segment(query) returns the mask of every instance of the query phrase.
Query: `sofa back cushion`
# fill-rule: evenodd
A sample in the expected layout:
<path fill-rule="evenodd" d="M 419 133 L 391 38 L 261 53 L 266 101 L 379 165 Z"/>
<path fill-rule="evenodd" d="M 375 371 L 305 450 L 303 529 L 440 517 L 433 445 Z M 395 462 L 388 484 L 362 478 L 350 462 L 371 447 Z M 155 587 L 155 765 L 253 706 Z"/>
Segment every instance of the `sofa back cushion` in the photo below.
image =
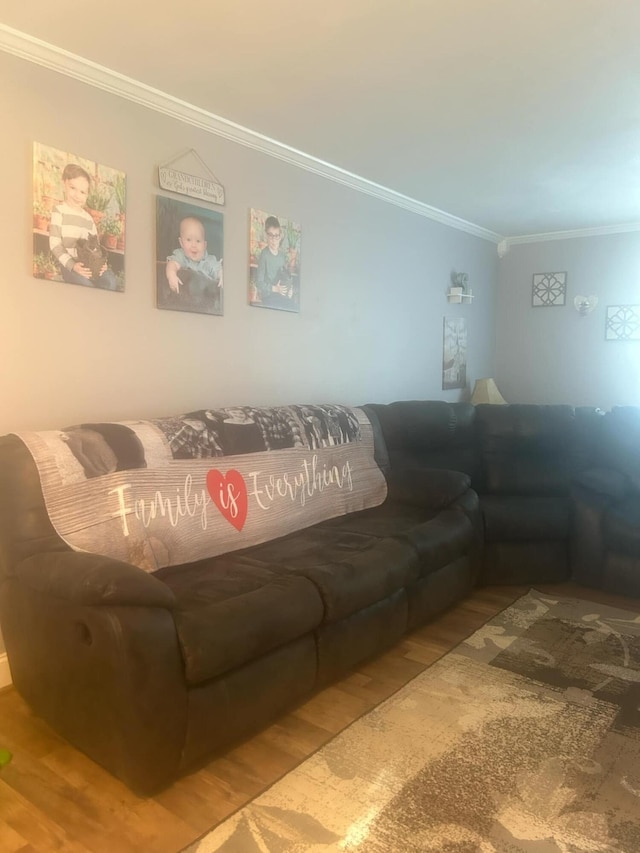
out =
<path fill-rule="evenodd" d="M 619 406 L 606 413 L 604 420 L 604 452 L 607 464 L 624 474 L 634 493 L 640 493 L 640 407 L 625 407 Z"/>
<path fill-rule="evenodd" d="M 598 432 L 601 416 L 595 409 L 575 409 L 564 405 L 499 405 L 481 404 L 476 407 L 477 426 L 485 492 L 492 494 L 510 494 L 533 495 L 566 493 L 576 472 L 593 464 L 596 451 Z"/>
<path fill-rule="evenodd" d="M 38 471 L 26 446 L 16 435 L 0 436 L 0 577 L 11 574 L 13 566 L 38 551 L 56 552 L 69 550 L 52 525 L 44 504 Z"/>
<path fill-rule="evenodd" d="M 472 485 L 476 486 L 480 473 L 475 434 L 475 409 L 470 403 L 448 403 L 444 401 L 400 401 L 388 404 L 369 404 L 364 408 L 373 410 L 377 416 L 381 426 L 391 466 L 398 469 L 409 467 L 446 469 L 462 471 L 472 477 Z"/>
<path fill-rule="evenodd" d="M 374 438 L 371 424 L 362 410 L 330 405 L 204 410 L 173 418 L 106 424 L 84 424 L 57 431 L 24 433 L 20 437 L 33 457 L 49 518 L 58 536 L 74 549 L 102 554 L 153 571 L 163 566 L 180 565 L 263 542 L 335 516 L 378 505 L 386 498 L 386 481 L 374 458 Z M 8 493 L 22 488 L 21 482 L 6 484 Z M 43 501 L 39 492 L 29 500 Z"/>

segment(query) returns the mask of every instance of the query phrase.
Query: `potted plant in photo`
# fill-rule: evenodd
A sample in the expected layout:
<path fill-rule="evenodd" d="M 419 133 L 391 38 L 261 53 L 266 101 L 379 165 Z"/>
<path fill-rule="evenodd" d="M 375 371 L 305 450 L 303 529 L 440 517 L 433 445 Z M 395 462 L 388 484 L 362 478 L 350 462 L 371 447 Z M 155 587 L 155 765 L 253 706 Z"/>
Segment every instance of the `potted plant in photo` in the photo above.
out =
<path fill-rule="evenodd" d="M 34 277 L 44 278 L 45 257 L 45 253 L 39 252 L 34 254 L 33 261 L 33 273 Z"/>
<path fill-rule="evenodd" d="M 58 276 L 58 267 L 55 260 L 50 252 L 41 252 L 34 255 L 34 276 L 40 278 L 52 280 Z"/>
<path fill-rule="evenodd" d="M 57 263 L 54 257 L 50 253 L 46 253 L 46 259 L 45 263 L 44 274 L 46 279 L 51 280 L 56 279 L 59 275 L 59 268 Z"/>
<path fill-rule="evenodd" d="M 50 209 L 41 199 L 34 204 L 33 221 L 33 228 L 39 231 L 48 232 L 50 219 Z"/>
<path fill-rule="evenodd" d="M 52 164 L 40 160 L 39 185 L 37 195 L 39 201 L 42 205 L 47 216 L 50 216 L 53 207 L 63 201 L 62 189 L 60 182 L 60 174 Z"/>
<path fill-rule="evenodd" d="M 106 213 L 108 207 L 111 200 L 111 194 L 108 189 L 97 184 L 95 184 L 88 194 L 86 202 L 86 209 L 92 217 L 97 226 L 99 226 Z"/>
<path fill-rule="evenodd" d="M 126 199 L 126 179 L 124 174 L 117 173 L 113 183 L 114 196 L 118 209 L 117 218 L 121 221 L 123 221 L 125 217 Z"/>
<path fill-rule="evenodd" d="M 101 236 L 101 242 L 106 249 L 114 250 L 117 246 L 118 237 L 121 232 L 121 223 L 116 219 L 111 217 L 107 217 L 102 220 L 99 229 Z"/>
<path fill-rule="evenodd" d="M 286 232 L 287 242 L 288 268 L 289 272 L 292 273 L 297 272 L 298 260 L 298 253 L 300 236 L 300 232 L 298 228 L 294 226 L 292 222 L 287 222 Z"/>

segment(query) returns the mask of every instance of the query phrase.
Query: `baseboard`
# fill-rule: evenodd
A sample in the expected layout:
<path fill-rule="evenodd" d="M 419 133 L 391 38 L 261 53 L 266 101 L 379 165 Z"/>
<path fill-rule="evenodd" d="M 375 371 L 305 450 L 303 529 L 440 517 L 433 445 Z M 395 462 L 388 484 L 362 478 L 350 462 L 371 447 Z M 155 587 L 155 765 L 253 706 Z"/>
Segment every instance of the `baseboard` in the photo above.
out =
<path fill-rule="evenodd" d="M 7 655 L 6 653 L 0 653 L 0 689 L 8 686 L 12 684 L 12 680 Z"/>

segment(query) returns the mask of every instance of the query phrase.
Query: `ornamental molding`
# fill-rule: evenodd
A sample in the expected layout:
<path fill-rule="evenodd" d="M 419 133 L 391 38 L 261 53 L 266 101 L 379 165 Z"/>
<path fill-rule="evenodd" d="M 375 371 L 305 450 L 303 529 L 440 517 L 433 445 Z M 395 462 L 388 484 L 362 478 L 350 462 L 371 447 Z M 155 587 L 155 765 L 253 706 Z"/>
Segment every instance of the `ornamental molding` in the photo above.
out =
<path fill-rule="evenodd" d="M 498 256 L 503 259 L 512 245 L 640 231 L 640 222 L 608 226 L 507 237 L 453 215 L 319 159 L 117 72 L 30 35 L 0 23 L 0 50 L 50 70 L 57 72 L 104 91 L 292 165 L 322 177 L 434 221 L 496 244 Z"/>
<path fill-rule="evenodd" d="M 106 67 L 0 23 L 0 50 L 75 79 L 226 139 L 280 160 L 297 167 L 442 224 L 495 243 L 502 239 L 501 235 L 354 174 L 177 98 Z"/>

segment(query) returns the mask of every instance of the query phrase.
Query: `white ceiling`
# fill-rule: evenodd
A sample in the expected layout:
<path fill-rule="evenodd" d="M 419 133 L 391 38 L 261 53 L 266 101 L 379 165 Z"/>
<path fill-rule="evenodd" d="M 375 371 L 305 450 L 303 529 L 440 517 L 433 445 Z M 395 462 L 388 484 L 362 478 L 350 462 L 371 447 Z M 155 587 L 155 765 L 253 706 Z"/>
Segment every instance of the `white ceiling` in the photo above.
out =
<path fill-rule="evenodd" d="M 75 0 L 31 0 L 2 9 L 3 24 L 111 69 L 378 184 L 504 236 L 620 226 L 640 225 L 640 0 L 322 0 L 188 0 L 187 6 L 160 0 L 152 7 L 125 0 L 79 3 Z"/>

